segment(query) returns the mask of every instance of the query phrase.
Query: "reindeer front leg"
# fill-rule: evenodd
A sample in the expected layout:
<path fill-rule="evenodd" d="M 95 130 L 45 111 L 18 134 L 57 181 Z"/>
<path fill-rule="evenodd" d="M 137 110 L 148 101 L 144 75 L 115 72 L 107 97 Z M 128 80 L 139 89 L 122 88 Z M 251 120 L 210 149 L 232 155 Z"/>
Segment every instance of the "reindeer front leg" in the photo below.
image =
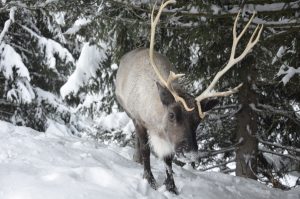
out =
<path fill-rule="evenodd" d="M 142 162 L 144 167 L 144 171 L 143 178 L 145 178 L 148 182 L 152 188 L 156 190 L 157 188 L 156 182 L 151 170 L 150 161 L 150 148 L 148 142 L 148 140 L 147 129 L 145 128 L 141 125 L 135 122 L 134 123 L 136 129 L 136 133 L 138 137 L 138 146 L 140 150 L 140 153 L 142 158 Z"/>
<path fill-rule="evenodd" d="M 174 181 L 173 175 L 172 164 L 173 156 L 169 156 L 169 157 L 164 158 L 164 161 L 166 165 L 166 174 L 167 176 L 164 183 L 166 187 L 167 190 L 177 195 L 178 193 L 178 191 Z"/>
<path fill-rule="evenodd" d="M 138 163 L 143 164 L 143 160 L 142 156 L 140 143 L 139 138 L 139 136 L 137 135 L 135 135 L 135 151 L 133 157 L 134 161 Z"/>

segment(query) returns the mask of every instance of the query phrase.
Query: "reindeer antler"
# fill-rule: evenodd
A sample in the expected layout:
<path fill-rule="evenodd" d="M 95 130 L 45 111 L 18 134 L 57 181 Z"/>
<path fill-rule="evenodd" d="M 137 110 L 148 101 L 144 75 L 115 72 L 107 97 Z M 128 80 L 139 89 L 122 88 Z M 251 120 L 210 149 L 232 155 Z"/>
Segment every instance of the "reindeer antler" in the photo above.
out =
<path fill-rule="evenodd" d="M 226 96 L 236 93 L 243 84 L 240 84 L 234 88 L 227 91 L 221 92 L 211 92 L 220 78 L 233 66 L 237 63 L 241 61 L 251 50 L 256 44 L 259 40 L 263 29 L 263 25 L 258 25 L 255 29 L 252 35 L 249 40 L 247 45 L 243 52 L 239 56 L 235 58 L 236 48 L 240 40 L 246 31 L 253 20 L 255 15 L 255 11 L 252 16 L 244 28 L 238 36 L 236 29 L 238 18 L 239 20 L 240 11 L 239 11 L 235 20 L 233 28 L 233 41 L 232 45 L 231 54 L 228 62 L 224 68 L 216 74 L 213 80 L 210 84 L 199 96 L 195 98 L 199 113 L 200 118 L 205 118 L 205 112 L 202 112 L 201 105 L 201 101 L 207 98 L 215 97 Z M 188 107 L 184 99 L 178 95 L 172 86 L 171 83 L 175 80 L 185 75 L 183 74 L 176 74 L 173 72 L 171 70 L 167 81 L 163 78 L 156 65 L 153 58 L 154 54 L 154 46 L 155 34 L 156 26 L 161 15 L 163 9 L 168 5 L 175 2 L 175 0 L 169 0 L 163 3 L 162 3 L 155 18 L 154 17 L 154 10 L 156 3 L 152 11 L 151 18 L 151 34 L 149 55 L 150 57 L 150 62 L 154 70 L 160 81 L 171 93 L 177 102 L 181 102 L 187 111 L 191 111 L 194 109 Z"/>
<path fill-rule="evenodd" d="M 212 90 L 215 86 L 219 79 L 233 66 L 244 58 L 251 50 L 256 44 L 258 42 L 261 35 L 263 29 L 263 25 L 258 25 L 255 29 L 252 35 L 249 40 L 247 45 L 245 49 L 241 54 L 241 55 L 235 58 L 236 48 L 238 44 L 239 41 L 248 28 L 253 19 L 255 15 L 255 11 L 252 16 L 241 33 L 237 36 L 236 28 L 238 19 L 239 19 L 240 11 L 239 11 L 235 20 L 233 28 L 233 41 L 230 58 L 227 64 L 222 70 L 217 73 L 213 80 L 207 88 L 197 97 L 196 98 L 196 102 L 198 107 L 199 115 L 202 118 L 206 117 L 205 116 L 205 112 L 202 112 L 201 106 L 200 102 L 204 99 L 212 97 L 227 96 L 232 94 L 238 92 L 238 89 L 244 84 L 240 84 L 236 87 L 227 91 L 223 92 L 214 92 L 213 94 Z"/>
<path fill-rule="evenodd" d="M 174 0 L 169 0 L 163 3 L 162 3 L 155 18 L 154 17 L 154 9 L 156 6 L 156 2 L 155 4 L 153 10 L 152 8 L 151 21 L 151 32 L 150 47 L 149 54 L 150 58 L 150 62 L 155 72 L 163 86 L 167 88 L 173 96 L 176 102 L 181 102 L 186 110 L 189 111 L 191 111 L 195 108 L 189 108 L 186 103 L 184 99 L 178 95 L 172 86 L 171 83 L 175 80 L 185 75 L 183 74 L 176 74 L 173 72 L 171 70 L 168 78 L 167 81 L 163 78 L 156 65 L 153 58 L 154 54 L 154 44 L 155 38 L 156 26 L 158 22 L 161 15 L 163 9 L 168 5 L 172 3 L 176 3 L 176 1 Z"/>

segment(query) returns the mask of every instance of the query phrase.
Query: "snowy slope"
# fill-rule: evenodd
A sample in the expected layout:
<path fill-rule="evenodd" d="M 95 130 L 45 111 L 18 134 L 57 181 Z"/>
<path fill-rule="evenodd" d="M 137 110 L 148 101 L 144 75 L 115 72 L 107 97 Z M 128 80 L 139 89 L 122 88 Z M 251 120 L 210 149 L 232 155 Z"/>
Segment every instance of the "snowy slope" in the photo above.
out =
<path fill-rule="evenodd" d="M 124 199 L 145 198 L 176 198 L 231 199 L 237 198 L 254 199 L 262 198 L 283 199 L 296 199 L 300 198 L 300 188 L 287 192 L 269 188 L 255 181 L 235 177 L 213 172 L 204 172 L 190 171 L 175 166 L 175 181 L 178 187 L 180 195 L 176 196 L 167 192 L 162 185 L 158 191 L 152 190 L 142 177 L 142 166 L 130 160 L 134 149 L 130 148 L 122 148 L 115 146 L 107 146 L 96 142 L 87 138 L 80 138 L 70 135 L 65 127 L 58 124 L 52 123 L 45 133 L 38 132 L 29 128 L 21 127 L 17 127 L 5 122 L 0 121 L 0 199 L 92 199 L 107 198 L 111 199 L 120 198 Z M 152 161 L 153 171 L 160 186 L 164 179 L 164 171 L 163 164 L 153 157 Z"/>

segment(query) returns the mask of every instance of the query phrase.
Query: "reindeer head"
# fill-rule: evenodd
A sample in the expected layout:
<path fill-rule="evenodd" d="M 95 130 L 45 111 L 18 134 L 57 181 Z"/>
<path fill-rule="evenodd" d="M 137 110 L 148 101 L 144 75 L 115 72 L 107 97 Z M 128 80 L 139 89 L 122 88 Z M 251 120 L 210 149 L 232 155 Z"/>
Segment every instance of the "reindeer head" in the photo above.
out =
<path fill-rule="evenodd" d="M 162 123 L 164 124 L 163 128 L 166 135 L 168 135 L 170 142 L 175 144 L 175 151 L 180 154 L 192 151 L 198 151 L 198 146 L 196 140 L 196 130 L 200 122 L 199 114 L 196 109 L 190 110 L 192 111 L 187 111 L 181 103 L 176 101 L 170 91 L 159 83 L 157 83 L 158 92 L 162 103 L 166 111 L 165 112 Z M 202 107 L 202 110 L 207 111 L 214 107 L 218 102 L 218 100 L 206 100 L 201 103 Z M 185 94 L 184 98 L 187 103 L 192 106 L 196 106 L 196 100 L 191 96 Z"/>

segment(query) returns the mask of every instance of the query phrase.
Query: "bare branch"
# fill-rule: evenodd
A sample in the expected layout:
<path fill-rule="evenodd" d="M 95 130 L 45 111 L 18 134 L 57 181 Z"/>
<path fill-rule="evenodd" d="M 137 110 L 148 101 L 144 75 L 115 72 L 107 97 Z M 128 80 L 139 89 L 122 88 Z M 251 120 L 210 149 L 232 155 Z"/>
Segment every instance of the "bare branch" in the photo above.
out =
<path fill-rule="evenodd" d="M 256 104 L 251 104 L 249 105 L 251 109 L 258 113 L 265 113 L 265 112 L 277 115 L 281 115 L 286 117 L 290 119 L 296 124 L 299 126 L 300 126 L 300 121 L 296 119 L 298 117 L 292 117 L 294 116 L 296 111 L 291 112 L 291 111 L 280 110 L 273 107 L 269 105 L 260 104 L 254 105 Z M 259 106 L 263 108 L 264 108 L 264 110 L 260 109 L 257 106 Z"/>
<path fill-rule="evenodd" d="M 198 157 L 196 158 L 199 159 L 204 158 L 217 155 L 218 154 L 229 152 L 234 151 L 236 148 L 232 146 L 230 147 L 218 150 L 212 151 L 210 151 L 200 152 Z"/>
<path fill-rule="evenodd" d="M 219 115 L 215 114 L 214 116 L 214 114 L 210 114 L 209 119 L 210 121 L 217 120 L 225 118 L 232 117 L 236 114 L 241 110 L 243 106 L 241 105 L 239 105 L 233 108 L 238 108 L 232 112 L 230 112 L 226 114 Z M 222 107 L 218 108 L 216 108 L 217 109 L 221 109 Z M 214 109 L 212 110 L 215 110 L 215 107 Z"/>
<path fill-rule="evenodd" d="M 217 110 L 226 109 L 239 108 L 240 105 L 238 104 L 228 104 L 230 105 L 225 105 L 217 106 L 210 110 Z"/>
<path fill-rule="evenodd" d="M 226 166 L 228 164 L 236 161 L 236 159 L 234 159 L 224 162 L 221 163 L 210 167 L 208 167 L 204 169 L 200 169 L 200 171 L 205 171 L 209 170 L 223 166 Z"/>
<path fill-rule="evenodd" d="M 222 153 L 224 153 L 236 150 L 236 147 L 240 145 L 243 141 L 243 139 L 240 139 L 238 142 L 231 146 L 227 148 L 219 149 L 221 150 L 210 151 L 200 152 L 197 158 L 198 162 L 201 158 L 203 158 L 216 155 Z"/>
<path fill-rule="evenodd" d="M 300 161 L 300 158 L 298 157 L 287 154 L 283 154 L 273 151 L 265 149 L 258 149 L 259 151 L 272 154 L 279 156 L 285 157 L 298 161 Z"/>
<path fill-rule="evenodd" d="M 276 143 L 272 143 L 267 141 L 262 140 L 261 138 L 257 137 L 258 141 L 264 144 L 269 146 L 273 146 L 279 148 L 285 149 L 289 151 L 294 151 L 292 152 L 300 153 L 300 149 L 287 146 L 284 146 Z"/>

